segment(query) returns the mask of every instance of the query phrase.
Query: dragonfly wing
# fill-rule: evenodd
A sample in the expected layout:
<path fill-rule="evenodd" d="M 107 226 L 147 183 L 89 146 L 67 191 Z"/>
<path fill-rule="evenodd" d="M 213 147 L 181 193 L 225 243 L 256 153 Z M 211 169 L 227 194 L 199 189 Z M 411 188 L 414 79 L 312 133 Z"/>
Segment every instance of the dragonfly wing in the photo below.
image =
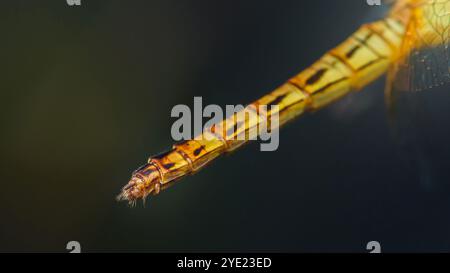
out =
<path fill-rule="evenodd" d="M 401 47 L 389 69 L 386 77 L 385 98 L 389 121 L 391 125 L 395 124 L 396 116 L 400 110 L 397 104 L 398 99 L 404 97 L 401 91 L 415 91 L 428 90 L 445 84 L 450 82 L 450 49 L 449 45 L 450 37 L 450 0 L 419 0 L 417 6 L 413 8 L 406 25 L 406 30 L 403 38 Z"/>
<path fill-rule="evenodd" d="M 424 187 L 430 189 L 440 173 L 436 169 L 441 159 L 436 160 L 437 151 L 442 150 L 445 145 L 435 139 L 439 135 L 437 123 L 441 123 L 444 118 L 442 113 L 433 113 L 434 106 L 450 100 L 450 94 L 440 92 L 449 88 L 439 86 L 450 82 L 450 57 L 449 42 L 450 36 L 449 32 L 450 24 L 450 0 L 426 0 L 415 8 L 407 24 L 407 31 L 403 38 L 402 45 L 395 62 L 390 67 L 387 75 L 385 99 L 388 111 L 389 124 L 398 150 L 399 155 L 409 172 L 416 173 L 419 181 Z M 421 90 L 432 90 L 428 92 L 403 92 L 406 91 L 419 91 Z"/>
<path fill-rule="evenodd" d="M 391 72 L 390 88 L 402 91 L 417 91 L 430 89 L 450 82 L 450 50 L 449 46 L 450 36 L 450 0 L 425 0 L 414 9 L 408 24 L 406 33 L 396 62 L 394 62 Z"/>

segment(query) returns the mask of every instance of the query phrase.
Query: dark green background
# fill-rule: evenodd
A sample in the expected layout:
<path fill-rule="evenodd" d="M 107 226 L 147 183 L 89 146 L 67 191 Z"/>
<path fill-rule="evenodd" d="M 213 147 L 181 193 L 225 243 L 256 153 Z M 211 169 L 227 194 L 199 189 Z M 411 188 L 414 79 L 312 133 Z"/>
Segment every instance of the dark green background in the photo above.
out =
<path fill-rule="evenodd" d="M 134 169 L 141 165 L 147 157 L 171 147 L 171 107 L 180 103 L 192 105 L 194 96 L 202 96 L 205 104 L 235 104 L 249 102 L 268 92 L 304 68 L 347 37 L 361 24 L 382 16 L 384 7 L 369 7 L 364 0 L 330 1 L 226 1 L 222 0 L 82 1 L 82 7 L 70 7 L 63 1 L 2 1 L 0 12 L 0 55 L 1 125 L 0 148 L 0 251 L 65 251 L 67 241 L 78 240 L 84 251 L 267 251 L 311 252 L 350 251 L 364 252 L 367 241 L 378 240 L 384 251 L 450 251 L 450 190 L 448 176 L 448 93 L 435 91 L 422 93 L 437 118 L 427 122 L 429 130 L 417 130 L 439 148 L 428 150 L 395 137 L 388 125 L 383 96 L 384 85 L 382 80 L 330 107 L 292 123 L 281 131 L 280 148 L 275 152 L 261 153 L 256 142 L 222 159 L 196 175 L 185 179 L 160 195 L 135 208 L 116 202 L 115 197 Z"/>

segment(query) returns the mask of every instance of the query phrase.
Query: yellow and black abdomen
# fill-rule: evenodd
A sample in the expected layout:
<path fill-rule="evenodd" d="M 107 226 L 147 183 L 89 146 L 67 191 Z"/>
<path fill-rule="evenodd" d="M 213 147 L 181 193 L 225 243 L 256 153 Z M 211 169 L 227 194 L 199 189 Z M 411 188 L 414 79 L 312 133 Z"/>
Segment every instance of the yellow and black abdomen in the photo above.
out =
<path fill-rule="evenodd" d="M 146 166 L 133 175 L 132 179 L 121 195 L 123 199 L 134 200 L 139 197 L 144 197 L 150 193 L 158 193 L 160 188 L 168 186 L 171 182 L 191 173 L 196 172 L 221 154 L 235 150 L 248 141 L 238 136 L 259 133 L 258 128 L 262 126 L 267 126 L 267 121 L 271 120 L 273 116 L 278 116 L 279 126 L 308 111 L 315 111 L 327 105 L 354 90 L 358 90 L 365 86 L 385 73 L 388 67 L 395 57 L 400 47 L 405 28 L 401 22 L 391 18 L 383 20 L 363 26 L 344 42 L 330 51 L 309 67 L 272 92 L 250 104 L 241 111 L 206 130 L 194 139 L 185 141 L 173 146 L 172 150 L 162 155 L 150 158 Z M 137 185 L 141 187 L 136 191 Z M 261 106 L 266 106 L 262 111 Z M 278 107 L 268 107 L 274 105 Z"/>
<path fill-rule="evenodd" d="M 302 92 L 307 94 L 310 98 L 309 109 L 316 110 L 325 106 L 353 90 L 358 90 L 364 87 L 385 73 L 401 43 L 401 33 L 394 32 L 394 25 L 401 30 L 399 23 L 391 19 L 386 19 L 375 23 L 364 25 L 345 41 L 341 44 L 327 53 L 315 63 L 290 80 L 289 82 L 294 85 Z"/>
<path fill-rule="evenodd" d="M 385 73 L 391 63 L 395 58 L 400 47 L 405 30 L 404 24 L 400 21 L 392 18 L 387 19 L 364 25 L 340 45 L 328 52 L 317 61 L 277 89 L 253 103 L 253 105 L 264 105 L 275 104 L 279 106 L 278 110 L 280 125 L 307 111 L 315 111 L 342 97 L 351 91 L 361 89 Z"/>

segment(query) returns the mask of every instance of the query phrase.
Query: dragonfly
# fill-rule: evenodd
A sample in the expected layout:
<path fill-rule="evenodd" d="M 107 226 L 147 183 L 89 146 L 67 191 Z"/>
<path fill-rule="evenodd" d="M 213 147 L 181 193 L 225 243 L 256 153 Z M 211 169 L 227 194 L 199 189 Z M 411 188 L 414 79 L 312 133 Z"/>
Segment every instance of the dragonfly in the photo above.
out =
<path fill-rule="evenodd" d="M 244 114 L 244 120 L 239 120 L 239 115 L 233 115 L 206 129 L 193 139 L 174 144 L 169 151 L 150 157 L 145 164 L 132 173 L 131 178 L 116 199 L 127 201 L 133 205 L 140 199 L 145 200 L 150 195 L 156 195 L 182 178 L 197 172 L 222 155 L 236 150 L 249 141 L 229 137 L 245 133 L 255 129 L 265 120 L 277 115 L 279 127 L 308 112 L 313 112 L 325 107 L 353 91 L 360 90 L 387 73 L 385 95 L 389 109 L 395 105 L 395 90 L 414 91 L 429 89 L 450 82 L 450 52 L 449 48 L 450 30 L 450 0 L 394 0 L 386 16 L 380 20 L 363 25 L 341 44 L 327 52 L 317 61 L 270 93 L 247 105 L 243 111 L 256 111 L 256 118 L 247 118 Z M 257 111 L 259 105 L 277 105 L 264 111 Z"/>

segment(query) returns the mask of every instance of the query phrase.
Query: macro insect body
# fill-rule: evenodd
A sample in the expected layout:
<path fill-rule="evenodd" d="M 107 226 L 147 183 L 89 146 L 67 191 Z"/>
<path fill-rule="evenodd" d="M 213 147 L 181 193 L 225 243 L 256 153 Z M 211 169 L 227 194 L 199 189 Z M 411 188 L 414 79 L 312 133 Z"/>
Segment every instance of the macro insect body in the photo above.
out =
<path fill-rule="evenodd" d="M 450 82 L 450 51 L 448 46 L 450 37 L 450 0 L 396 0 L 385 18 L 362 26 L 345 41 L 324 55 L 320 59 L 273 91 L 245 107 L 243 111 L 256 113 L 251 118 L 236 114 L 212 126 L 194 138 L 174 145 L 170 151 L 151 157 L 146 164 L 136 170 L 119 195 L 117 200 L 125 200 L 133 204 L 138 199 L 157 194 L 177 180 L 201 169 L 220 155 L 233 151 L 245 144 L 245 140 L 238 140 L 234 137 L 254 131 L 264 121 L 275 115 L 279 117 L 279 127 L 304 113 L 322 108 L 352 91 L 361 89 L 387 72 L 386 99 L 388 105 L 393 103 L 391 92 L 392 87 L 407 91 L 423 90 Z M 259 105 L 277 105 L 264 111 L 257 111 Z"/>

